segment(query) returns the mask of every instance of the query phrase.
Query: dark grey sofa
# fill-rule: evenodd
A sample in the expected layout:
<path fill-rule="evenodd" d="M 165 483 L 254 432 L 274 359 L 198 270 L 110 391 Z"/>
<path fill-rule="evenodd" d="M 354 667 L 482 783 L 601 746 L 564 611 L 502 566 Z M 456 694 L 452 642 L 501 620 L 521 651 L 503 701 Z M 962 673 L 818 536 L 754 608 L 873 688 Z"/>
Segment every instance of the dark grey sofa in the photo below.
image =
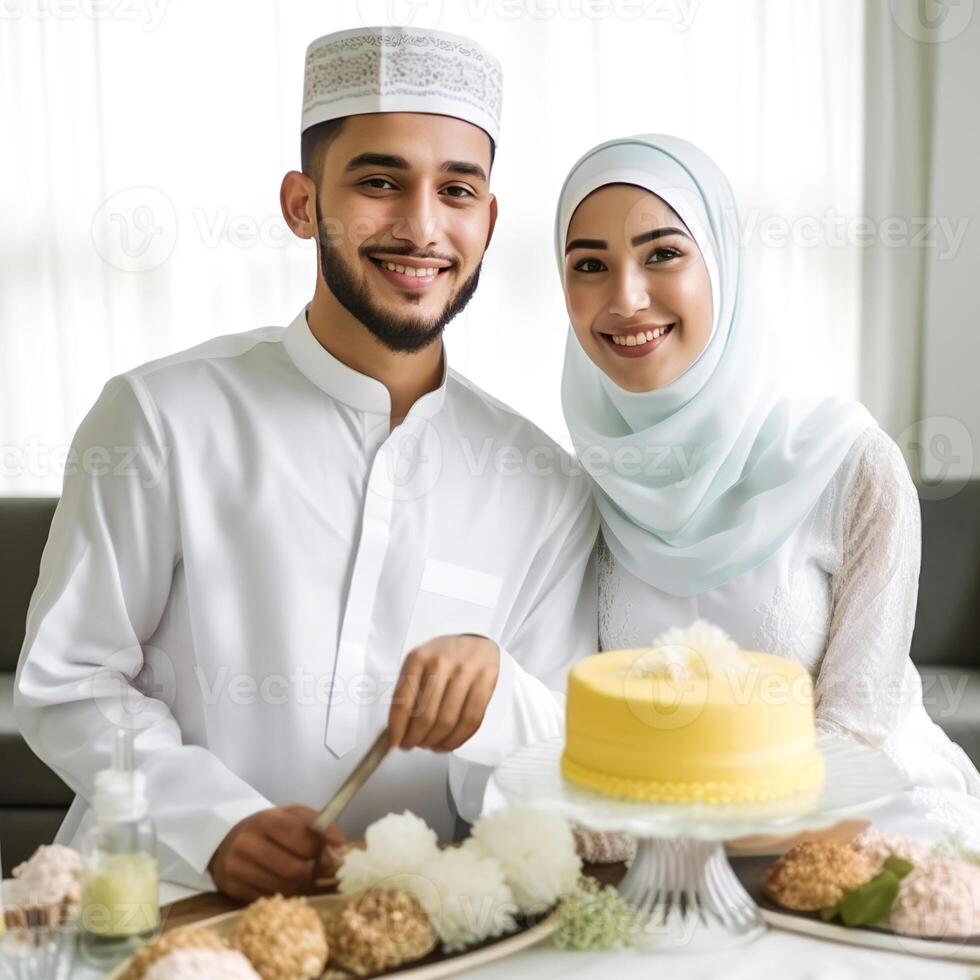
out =
<path fill-rule="evenodd" d="M 3 860 L 3 872 L 8 877 L 13 866 L 29 855 L 38 844 L 51 841 L 73 797 L 68 787 L 36 757 L 20 736 L 12 717 L 12 701 L 14 674 L 23 640 L 27 608 L 38 576 L 40 558 L 48 533 L 57 498 L 0 498 L 0 761 L 0 854 Z"/>
<path fill-rule="evenodd" d="M 916 628 L 911 653 L 923 676 L 925 702 L 931 714 L 980 765 L 980 479 L 944 500 L 922 500 L 923 556 Z M 14 672 L 23 640 L 26 611 L 37 578 L 40 557 L 57 500 L 53 498 L 0 498 L 0 760 L 0 850 L 5 874 L 40 843 L 51 841 L 73 796 L 67 786 L 36 758 L 20 737 L 13 722 L 11 704 Z"/>

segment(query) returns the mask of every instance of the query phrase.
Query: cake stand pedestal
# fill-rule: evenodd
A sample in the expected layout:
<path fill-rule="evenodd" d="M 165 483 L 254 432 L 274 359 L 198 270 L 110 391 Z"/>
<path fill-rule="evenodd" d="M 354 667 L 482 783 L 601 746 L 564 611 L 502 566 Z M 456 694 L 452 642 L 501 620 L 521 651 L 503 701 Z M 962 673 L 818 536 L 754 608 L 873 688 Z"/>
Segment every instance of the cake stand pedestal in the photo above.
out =
<path fill-rule="evenodd" d="M 628 833 L 638 839 L 638 851 L 619 887 L 622 896 L 647 918 L 639 948 L 650 951 L 701 952 L 735 947 L 758 938 L 766 928 L 757 906 L 738 880 L 725 854 L 724 841 L 755 834 L 788 835 L 830 827 L 843 819 L 858 817 L 896 797 L 906 786 L 902 772 L 882 753 L 841 737 L 820 736 L 817 743 L 826 765 L 825 785 L 817 792 L 768 803 L 715 805 L 703 804 L 661 804 L 627 801 L 602 796 L 565 780 L 560 769 L 563 738 L 549 739 L 521 749 L 507 757 L 491 778 L 491 788 L 510 803 L 536 807 L 595 831 Z"/>
<path fill-rule="evenodd" d="M 691 952 L 725 948 L 750 942 L 759 937 L 766 928 L 759 910 L 732 870 L 721 842 L 678 838 L 639 838 L 637 852 L 619 889 L 624 898 L 645 916 L 646 920 L 641 946 L 646 950 L 660 949 Z"/>

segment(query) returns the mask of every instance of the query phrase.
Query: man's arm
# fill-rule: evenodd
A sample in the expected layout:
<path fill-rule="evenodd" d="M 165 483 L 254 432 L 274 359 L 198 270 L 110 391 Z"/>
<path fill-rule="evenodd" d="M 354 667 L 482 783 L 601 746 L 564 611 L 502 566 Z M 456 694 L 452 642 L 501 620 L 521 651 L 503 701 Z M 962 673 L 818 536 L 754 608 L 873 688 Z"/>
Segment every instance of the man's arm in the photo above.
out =
<path fill-rule="evenodd" d="M 579 471 L 569 481 L 564 498 L 536 554 L 500 642 L 499 675 L 479 727 L 470 738 L 454 749 L 455 759 L 485 767 L 495 767 L 515 748 L 563 734 L 566 677 L 574 663 L 596 652 L 598 624 L 595 545 L 600 523 L 586 477 Z"/>
<path fill-rule="evenodd" d="M 245 818 L 272 805 L 203 746 L 186 745 L 165 698 L 151 697 L 147 674 L 166 677 L 168 664 L 192 651 L 143 649 L 159 624 L 169 597 L 174 570 L 180 558 L 179 518 L 171 471 L 174 465 L 152 401 L 139 381 L 120 376 L 109 381 L 75 433 L 62 495 L 55 513 L 29 610 L 15 684 L 14 714 L 28 744 L 77 794 L 91 801 L 95 773 L 109 764 L 114 727 L 134 727 L 136 761 L 147 778 L 151 811 L 158 828 L 162 870 L 168 877 L 202 889 L 212 886 L 206 869 L 213 853 L 231 829 Z"/>
<path fill-rule="evenodd" d="M 388 719 L 391 743 L 406 748 L 417 746 L 452 752 L 451 783 L 461 815 L 471 820 L 479 812 L 482 790 L 490 770 L 515 748 L 563 733 L 565 678 L 573 663 L 597 650 L 597 598 L 594 549 L 599 520 L 584 476 L 570 477 L 563 500 L 535 555 L 499 644 L 490 638 L 470 636 L 442 636 L 411 651 L 404 664 Z"/>

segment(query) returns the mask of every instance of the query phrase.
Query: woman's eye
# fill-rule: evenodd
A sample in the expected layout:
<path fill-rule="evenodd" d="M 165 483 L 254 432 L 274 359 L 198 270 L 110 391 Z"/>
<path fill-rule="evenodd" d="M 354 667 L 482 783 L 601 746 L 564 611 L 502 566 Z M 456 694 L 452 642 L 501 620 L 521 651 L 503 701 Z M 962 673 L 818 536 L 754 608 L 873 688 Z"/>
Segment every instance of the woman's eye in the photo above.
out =
<path fill-rule="evenodd" d="M 654 250 L 647 260 L 648 264 L 652 262 L 655 264 L 683 255 L 678 249 L 670 247 L 663 247 Z"/>
<path fill-rule="evenodd" d="M 599 260 L 592 258 L 588 258 L 582 260 L 574 266 L 574 271 L 589 273 L 598 272 L 605 268 Z"/>
<path fill-rule="evenodd" d="M 394 184 L 385 178 L 376 177 L 374 178 L 370 178 L 362 182 L 360 186 L 369 187 L 372 189 L 385 190 L 390 188 L 394 188 Z"/>

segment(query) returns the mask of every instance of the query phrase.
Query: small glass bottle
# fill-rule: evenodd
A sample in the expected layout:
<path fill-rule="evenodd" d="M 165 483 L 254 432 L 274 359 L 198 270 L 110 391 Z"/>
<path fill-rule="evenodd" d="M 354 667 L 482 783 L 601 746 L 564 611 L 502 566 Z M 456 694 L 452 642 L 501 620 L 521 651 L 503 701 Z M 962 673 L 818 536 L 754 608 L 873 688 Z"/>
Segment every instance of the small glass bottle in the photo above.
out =
<path fill-rule="evenodd" d="M 92 804 L 94 823 L 84 839 L 80 921 L 83 951 L 92 962 L 99 964 L 116 962 L 143 944 L 159 927 L 159 885 L 156 830 L 148 811 L 145 776 L 133 768 L 132 731 L 120 729 L 116 733 L 112 768 L 97 773 Z"/>

